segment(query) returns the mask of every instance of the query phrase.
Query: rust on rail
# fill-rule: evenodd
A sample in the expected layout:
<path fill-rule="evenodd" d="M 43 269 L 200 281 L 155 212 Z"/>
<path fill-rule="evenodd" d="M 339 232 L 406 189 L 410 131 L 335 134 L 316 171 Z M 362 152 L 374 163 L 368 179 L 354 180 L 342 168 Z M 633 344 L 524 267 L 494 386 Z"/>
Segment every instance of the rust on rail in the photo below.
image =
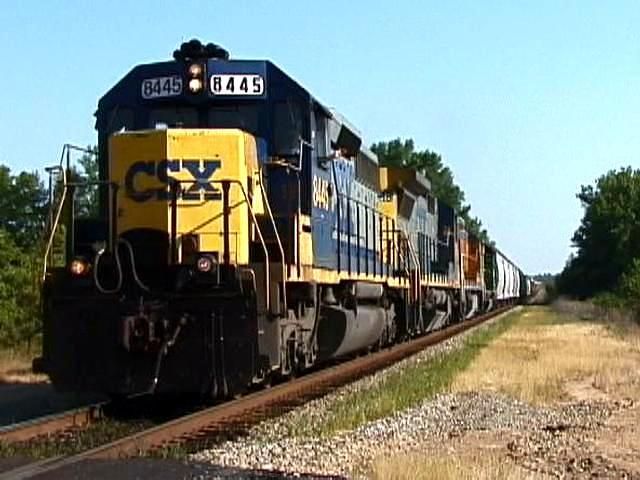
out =
<path fill-rule="evenodd" d="M 93 405 L 53 414 L 26 421 L 6 427 L 0 428 L 0 442 L 12 443 L 15 442 L 24 442 L 39 436 L 49 435 L 73 428 L 78 428 L 85 427 L 102 417 L 103 403 Z"/>

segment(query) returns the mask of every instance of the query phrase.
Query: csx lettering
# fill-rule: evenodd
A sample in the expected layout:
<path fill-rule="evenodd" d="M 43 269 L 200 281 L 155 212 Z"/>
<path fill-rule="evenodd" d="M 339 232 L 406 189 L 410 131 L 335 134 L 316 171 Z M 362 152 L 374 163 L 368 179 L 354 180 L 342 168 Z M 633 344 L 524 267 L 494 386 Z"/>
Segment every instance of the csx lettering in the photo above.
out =
<path fill-rule="evenodd" d="M 330 194 L 329 181 L 325 179 L 320 177 L 314 176 L 313 181 L 313 206 L 317 208 L 321 208 L 326 210 L 330 210 L 330 203 L 329 198 Z"/>
<path fill-rule="evenodd" d="M 185 170 L 191 177 L 190 181 L 184 182 L 187 186 L 178 185 L 178 196 L 184 200 L 200 200 L 203 193 L 205 200 L 218 200 L 222 197 L 220 190 L 216 188 L 211 180 L 215 172 L 221 165 L 220 160 L 193 160 L 182 160 L 142 161 L 136 162 L 130 166 L 125 175 L 125 190 L 128 197 L 137 202 L 144 202 L 154 198 L 158 200 L 167 200 L 171 197 L 168 187 L 173 179 L 172 173 L 176 174 Z M 136 181 L 141 175 L 155 178 L 164 185 L 158 188 L 140 189 L 136 187 Z"/>

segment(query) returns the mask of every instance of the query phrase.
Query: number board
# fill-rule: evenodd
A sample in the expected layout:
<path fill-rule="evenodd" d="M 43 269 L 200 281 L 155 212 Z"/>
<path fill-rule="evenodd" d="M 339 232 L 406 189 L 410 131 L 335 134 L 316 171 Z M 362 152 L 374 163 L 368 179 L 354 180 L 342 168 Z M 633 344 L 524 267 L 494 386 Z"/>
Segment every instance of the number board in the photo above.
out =
<path fill-rule="evenodd" d="M 213 95 L 222 96 L 260 96 L 264 94 L 265 84 L 263 76 L 252 74 L 215 74 L 210 77 L 210 90 Z"/>
<path fill-rule="evenodd" d="M 151 99 L 176 96 L 182 94 L 183 86 L 182 78 L 178 76 L 168 76 L 166 77 L 160 77 L 145 79 L 142 81 L 141 88 L 142 99 Z"/>
<path fill-rule="evenodd" d="M 314 175 L 313 180 L 313 199 L 312 197 L 314 207 L 326 210 L 332 210 L 332 205 L 330 202 L 330 197 L 331 195 L 329 182 L 328 180 Z"/>

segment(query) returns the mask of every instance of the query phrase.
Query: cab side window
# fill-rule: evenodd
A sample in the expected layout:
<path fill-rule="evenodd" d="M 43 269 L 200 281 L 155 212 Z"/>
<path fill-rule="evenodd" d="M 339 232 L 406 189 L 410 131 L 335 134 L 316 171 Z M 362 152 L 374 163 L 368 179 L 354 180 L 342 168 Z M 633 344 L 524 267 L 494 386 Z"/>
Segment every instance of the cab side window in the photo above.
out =
<path fill-rule="evenodd" d="M 289 99 L 285 102 L 280 102 L 275 104 L 274 111 L 274 118 L 273 122 L 274 128 L 274 148 L 276 156 L 291 157 L 299 155 L 300 151 L 300 141 L 303 136 L 303 128 L 302 113 L 300 104 Z"/>

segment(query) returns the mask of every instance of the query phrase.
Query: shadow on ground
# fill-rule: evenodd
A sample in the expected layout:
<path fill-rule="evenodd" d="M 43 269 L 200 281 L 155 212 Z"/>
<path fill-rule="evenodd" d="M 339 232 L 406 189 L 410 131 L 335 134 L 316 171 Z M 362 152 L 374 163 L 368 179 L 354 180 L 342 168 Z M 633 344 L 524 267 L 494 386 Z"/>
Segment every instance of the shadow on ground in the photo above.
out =
<path fill-rule="evenodd" d="M 42 383 L 28 384 L 22 383 L 0 383 L 0 428 L 9 425 L 41 416 L 91 404 L 103 400 L 100 396 L 92 394 L 57 393 L 49 383 Z"/>

